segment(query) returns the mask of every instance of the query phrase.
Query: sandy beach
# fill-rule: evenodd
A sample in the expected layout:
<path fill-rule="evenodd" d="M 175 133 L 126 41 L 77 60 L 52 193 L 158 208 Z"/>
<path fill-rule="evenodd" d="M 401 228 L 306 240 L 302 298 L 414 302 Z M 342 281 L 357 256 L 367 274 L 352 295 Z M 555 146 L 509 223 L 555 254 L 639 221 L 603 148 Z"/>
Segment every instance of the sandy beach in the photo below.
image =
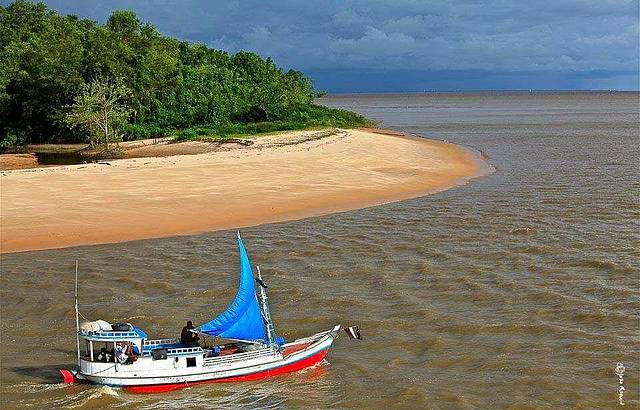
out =
<path fill-rule="evenodd" d="M 478 156 L 456 145 L 383 131 L 368 130 L 350 130 L 290 132 L 258 137 L 253 145 L 226 144 L 192 155 L 124 159 L 101 163 L 6 171 L 1 172 L 0 251 L 4 253 L 114 242 L 198 233 L 215 230 L 245 227 L 264 223 L 296 219 L 365 207 L 421 196 L 464 183 L 481 172 L 482 162 Z M 186 143 L 182 146 L 189 153 L 198 151 L 206 143 Z"/>

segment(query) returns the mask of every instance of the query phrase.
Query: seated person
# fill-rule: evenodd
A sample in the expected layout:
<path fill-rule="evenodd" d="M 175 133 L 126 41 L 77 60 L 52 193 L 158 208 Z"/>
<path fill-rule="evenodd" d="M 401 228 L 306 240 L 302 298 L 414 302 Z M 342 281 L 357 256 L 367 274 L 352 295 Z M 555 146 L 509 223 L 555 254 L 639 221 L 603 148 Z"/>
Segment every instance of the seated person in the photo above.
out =
<path fill-rule="evenodd" d="M 127 365 L 128 364 L 132 364 L 136 361 L 139 355 L 139 349 L 134 345 L 130 343 L 128 343 L 128 345 L 126 353 L 128 357 Z"/>
<path fill-rule="evenodd" d="M 117 342 L 115 347 L 115 351 L 114 352 L 117 360 L 120 364 L 124 364 L 128 361 L 128 357 L 127 353 L 128 347 L 124 342 Z"/>
<path fill-rule="evenodd" d="M 109 362 L 113 356 L 109 353 L 107 349 L 103 347 L 103 348 L 100 349 L 100 353 L 97 356 L 97 360 L 101 362 Z"/>
<path fill-rule="evenodd" d="M 133 346 L 128 342 L 117 342 L 115 350 L 116 357 L 119 363 L 124 364 L 131 364 L 137 361 L 136 350 L 138 355 L 139 353 L 138 347 Z"/>
<path fill-rule="evenodd" d="M 189 346 L 199 346 L 199 336 L 195 333 L 191 331 L 194 327 L 193 326 L 192 321 L 188 321 L 186 325 L 182 330 L 180 340 L 181 338 L 181 343 L 185 344 Z"/>

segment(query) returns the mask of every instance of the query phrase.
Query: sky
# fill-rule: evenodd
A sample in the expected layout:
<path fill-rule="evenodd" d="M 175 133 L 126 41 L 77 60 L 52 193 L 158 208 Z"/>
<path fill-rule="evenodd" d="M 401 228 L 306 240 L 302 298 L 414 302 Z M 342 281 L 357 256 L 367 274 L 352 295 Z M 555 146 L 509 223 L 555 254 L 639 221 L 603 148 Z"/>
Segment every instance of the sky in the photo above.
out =
<path fill-rule="evenodd" d="M 282 67 L 301 70 L 314 80 L 317 89 L 333 92 L 408 91 L 450 91 L 556 89 L 597 89 L 638 90 L 640 86 L 640 0 L 498 0 L 494 1 L 366 0 L 245 0 L 51 0 L 44 3 L 63 14 L 72 14 L 104 22 L 114 9 L 129 9 L 135 11 L 141 20 L 152 22 L 163 34 L 233 52 L 247 50 L 271 57 Z M 11 2 L 0 0 L 5 5 Z"/>

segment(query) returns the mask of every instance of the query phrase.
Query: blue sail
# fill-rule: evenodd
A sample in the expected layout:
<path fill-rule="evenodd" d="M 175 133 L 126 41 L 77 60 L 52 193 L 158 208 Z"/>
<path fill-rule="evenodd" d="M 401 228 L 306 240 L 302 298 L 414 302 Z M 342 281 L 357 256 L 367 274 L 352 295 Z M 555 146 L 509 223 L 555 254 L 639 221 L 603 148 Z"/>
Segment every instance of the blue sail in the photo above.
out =
<path fill-rule="evenodd" d="M 260 307 L 256 295 L 254 277 L 250 261 L 245 247 L 238 233 L 238 244 L 240 256 L 240 285 L 234 300 L 227 308 L 224 312 L 214 319 L 198 327 L 196 330 L 203 333 L 224 338 L 246 340 L 266 340 L 265 328 Z"/>

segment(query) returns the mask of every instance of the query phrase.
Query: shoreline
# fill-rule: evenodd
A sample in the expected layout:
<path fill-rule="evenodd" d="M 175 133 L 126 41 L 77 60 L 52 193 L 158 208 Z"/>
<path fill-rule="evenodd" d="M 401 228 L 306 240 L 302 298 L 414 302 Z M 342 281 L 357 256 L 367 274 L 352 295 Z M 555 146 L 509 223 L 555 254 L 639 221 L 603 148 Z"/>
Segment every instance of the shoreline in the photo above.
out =
<path fill-rule="evenodd" d="M 307 218 L 374 206 L 419 197 L 462 185 L 472 179 L 490 173 L 491 168 L 481 156 L 461 146 L 384 129 L 342 130 L 314 139 L 313 131 L 287 132 L 258 137 L 251 147 L 231 147 L 200 154 L 124 159 L 103 163 L 47 167 L 1 172 L 2 189 L 0 223 L 0 253 L 8 253 L 110 243 L 202 233 Z"/>

